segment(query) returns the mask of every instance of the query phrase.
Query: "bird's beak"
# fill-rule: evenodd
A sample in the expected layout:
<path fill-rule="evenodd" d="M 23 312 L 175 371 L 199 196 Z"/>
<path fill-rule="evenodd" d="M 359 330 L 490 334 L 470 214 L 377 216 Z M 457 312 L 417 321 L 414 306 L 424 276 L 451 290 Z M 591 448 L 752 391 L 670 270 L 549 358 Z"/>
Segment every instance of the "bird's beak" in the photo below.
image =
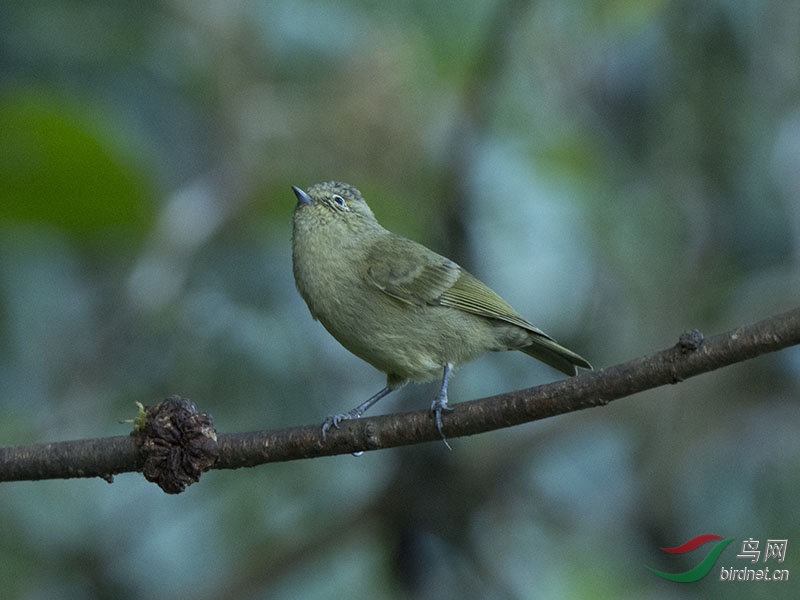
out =
<path fill-rule="evenodd" d="M 311 205 L 313 202 L 310 196 L 306 192 L 299 188 L 295 186 L 291 186 L 293 191 L 297 198 L 298 204 L 302 204 Z"/>

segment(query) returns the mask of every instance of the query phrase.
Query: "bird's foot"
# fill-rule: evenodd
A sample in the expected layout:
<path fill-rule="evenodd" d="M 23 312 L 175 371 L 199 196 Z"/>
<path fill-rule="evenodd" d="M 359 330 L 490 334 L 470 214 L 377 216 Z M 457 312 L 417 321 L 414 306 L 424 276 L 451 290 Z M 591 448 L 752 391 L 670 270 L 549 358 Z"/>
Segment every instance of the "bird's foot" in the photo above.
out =
<path fill-rule="evenodd" d="M 321 432 L 323 440 L 326 440 L 328 431 L 332 428 L 339 429 L 339 424 L 344 420 L 348 420 L 357 418 L 361 415 L 352 415 L 352 411 L 348 413 L 339 413 L 328 416 L 324 421 L 321 427 Z"/>
<path fill-rule="evenodd" d="M 389 394 L 395 388 L 385 387 L 366 401 L 346 413 L 339 413 L 328 416 L 322 424 L 321 432 L 324 442 L 327 433 L 332 427 L 338 429 L 341 421 L 360 418 L 364 413 L 367 410 L 382 398 Z"/>
<path fill-rule="evenodd" d="M 332 427 L 339 428 L 339 424 L 342 420 L 346 418 L 345 414 L 340 413 L 338 414 L 330 415 L 326 418 L 322 424 L 321 429 L 321 433 L 323 440 L 327 440 L 327 433 Z"/>
<path fill-rule="evenodd" d="M 454 410 L 448 406 L 447 394 L 439 394 L 434 400 L 431 405 L 430 410 L 434 420 L 436 428 L 442 440 L 449 450 L 452 450 L 443 432 L 442 420 L 441 418 L 442 412 L 448 412 Z"/>

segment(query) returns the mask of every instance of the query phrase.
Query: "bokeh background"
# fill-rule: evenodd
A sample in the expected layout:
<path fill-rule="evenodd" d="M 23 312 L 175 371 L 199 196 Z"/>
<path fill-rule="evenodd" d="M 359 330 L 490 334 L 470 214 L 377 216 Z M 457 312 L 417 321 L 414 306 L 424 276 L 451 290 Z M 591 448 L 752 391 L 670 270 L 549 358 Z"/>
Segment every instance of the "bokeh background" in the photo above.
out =
<path fill-rule="evenodd" d="M 800 290 L 800 10 L 791 2 L 740 0 L 488 1 L 43 1 L 0 3 L 0 445 L 126 434 L 137 401 L 152 404 L 173 393 L 192 398 L 225 432 L 307 425 L 358 403 L 383 385 L 383 375 L 345 352 L 311 317 L 293 286 L 290 252 L 292 186 L 339 178 L 360 188 L 384 226 L 448 254 L 492 286 L 534 323 L 601 368 L 673 345 L 685 329 L 718 333 L 795 307 Z M 474 437 L 399 449 L 208 474 L 181 496 L 168 496 L 136 474 L 119 475 L 112 485 L 100 480 L 7 483 L 0 485 L 0 587 L 4 599 L 77 598 L 789 598 L 796 583 L 720 583 L 718 567 L 697 584 L 678 584 L 655 577 L 644 565 L 675 573 L 696 566 L 710 546 L 679 557 L 659 551 L 705 532 L 734 538 L 716 565 L 743 568 L 741 540 L 789 539 L 785 563 L 761 562 L 800 578 L 800 350 L 790 349 L 595 409 Z M 520 354 L 503 353 L 461 367 L 451 386 L 451 400 L 466 400 L 554 380 L 558 374 Z M 428 406 L 434 386 L 410 386 L 375 408 L 392 411 Z"/>

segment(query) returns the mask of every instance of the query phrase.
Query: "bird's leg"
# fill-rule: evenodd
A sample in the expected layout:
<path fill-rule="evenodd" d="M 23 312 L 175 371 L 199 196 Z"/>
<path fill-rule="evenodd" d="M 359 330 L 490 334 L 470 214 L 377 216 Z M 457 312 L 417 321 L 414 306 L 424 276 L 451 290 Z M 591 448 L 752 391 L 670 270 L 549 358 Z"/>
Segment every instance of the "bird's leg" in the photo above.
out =
<path fill-rule="evenodd" d="M 452 368 L 452 364 L 445 362 L 440 389 L 430 408 L 431 412 L 434 417 L 436 428 L 446 446 L 450 449 L 452 449 L 447 441 L 442 429 L 441 412 L 454 410 L 448 406 L 447 389 L 448 381 Z"/>
<path fill-rule="evenodd" d="M 384 397 L 390 393 L 395 388 L 385 387 L 365 401 L 346 413 L 340 413 L 328 416 L 323 423 L 321 430 L 323 440 L 325 440 L 327 432 L 332 427 L 339 428 L 339 423 L 344 420 L 356 419 L 363 415 L 363 413 Z"/>

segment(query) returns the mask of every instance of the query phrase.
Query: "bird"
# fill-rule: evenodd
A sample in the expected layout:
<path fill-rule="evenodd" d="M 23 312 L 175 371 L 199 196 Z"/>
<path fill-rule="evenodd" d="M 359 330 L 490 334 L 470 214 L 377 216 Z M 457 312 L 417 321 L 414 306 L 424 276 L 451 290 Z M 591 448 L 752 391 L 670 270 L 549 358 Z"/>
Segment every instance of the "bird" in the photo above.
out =
<path fill-rule="evenodd" d="M 343 420 L 357 418 L 385 396 L 412 381 L 427 382 L 441 378 L 439 389 L 429 408 L 438 433 L 446 443 L 441 414 L 449 410 L 447 388 L 453 368 L 489 351 L 518 350 L 569 376 L 577 375 L 577 368 L 592 369 L 590 362 L 563 346 L 521 316 L 493 290 L 453 261 L 420 244 L 383 228 L 356 187 L 339 181 L 329 181 L 302 188 L 291 186 L 297 201 L 293 213 L 292 248 L 293 273 L 297 289 L 314 318 L 347 350 L 386 374 L 386 386 L 350 411 L 329 415 L 322 424 L 323 440 L 332 428 L 338 428 Z"/>

